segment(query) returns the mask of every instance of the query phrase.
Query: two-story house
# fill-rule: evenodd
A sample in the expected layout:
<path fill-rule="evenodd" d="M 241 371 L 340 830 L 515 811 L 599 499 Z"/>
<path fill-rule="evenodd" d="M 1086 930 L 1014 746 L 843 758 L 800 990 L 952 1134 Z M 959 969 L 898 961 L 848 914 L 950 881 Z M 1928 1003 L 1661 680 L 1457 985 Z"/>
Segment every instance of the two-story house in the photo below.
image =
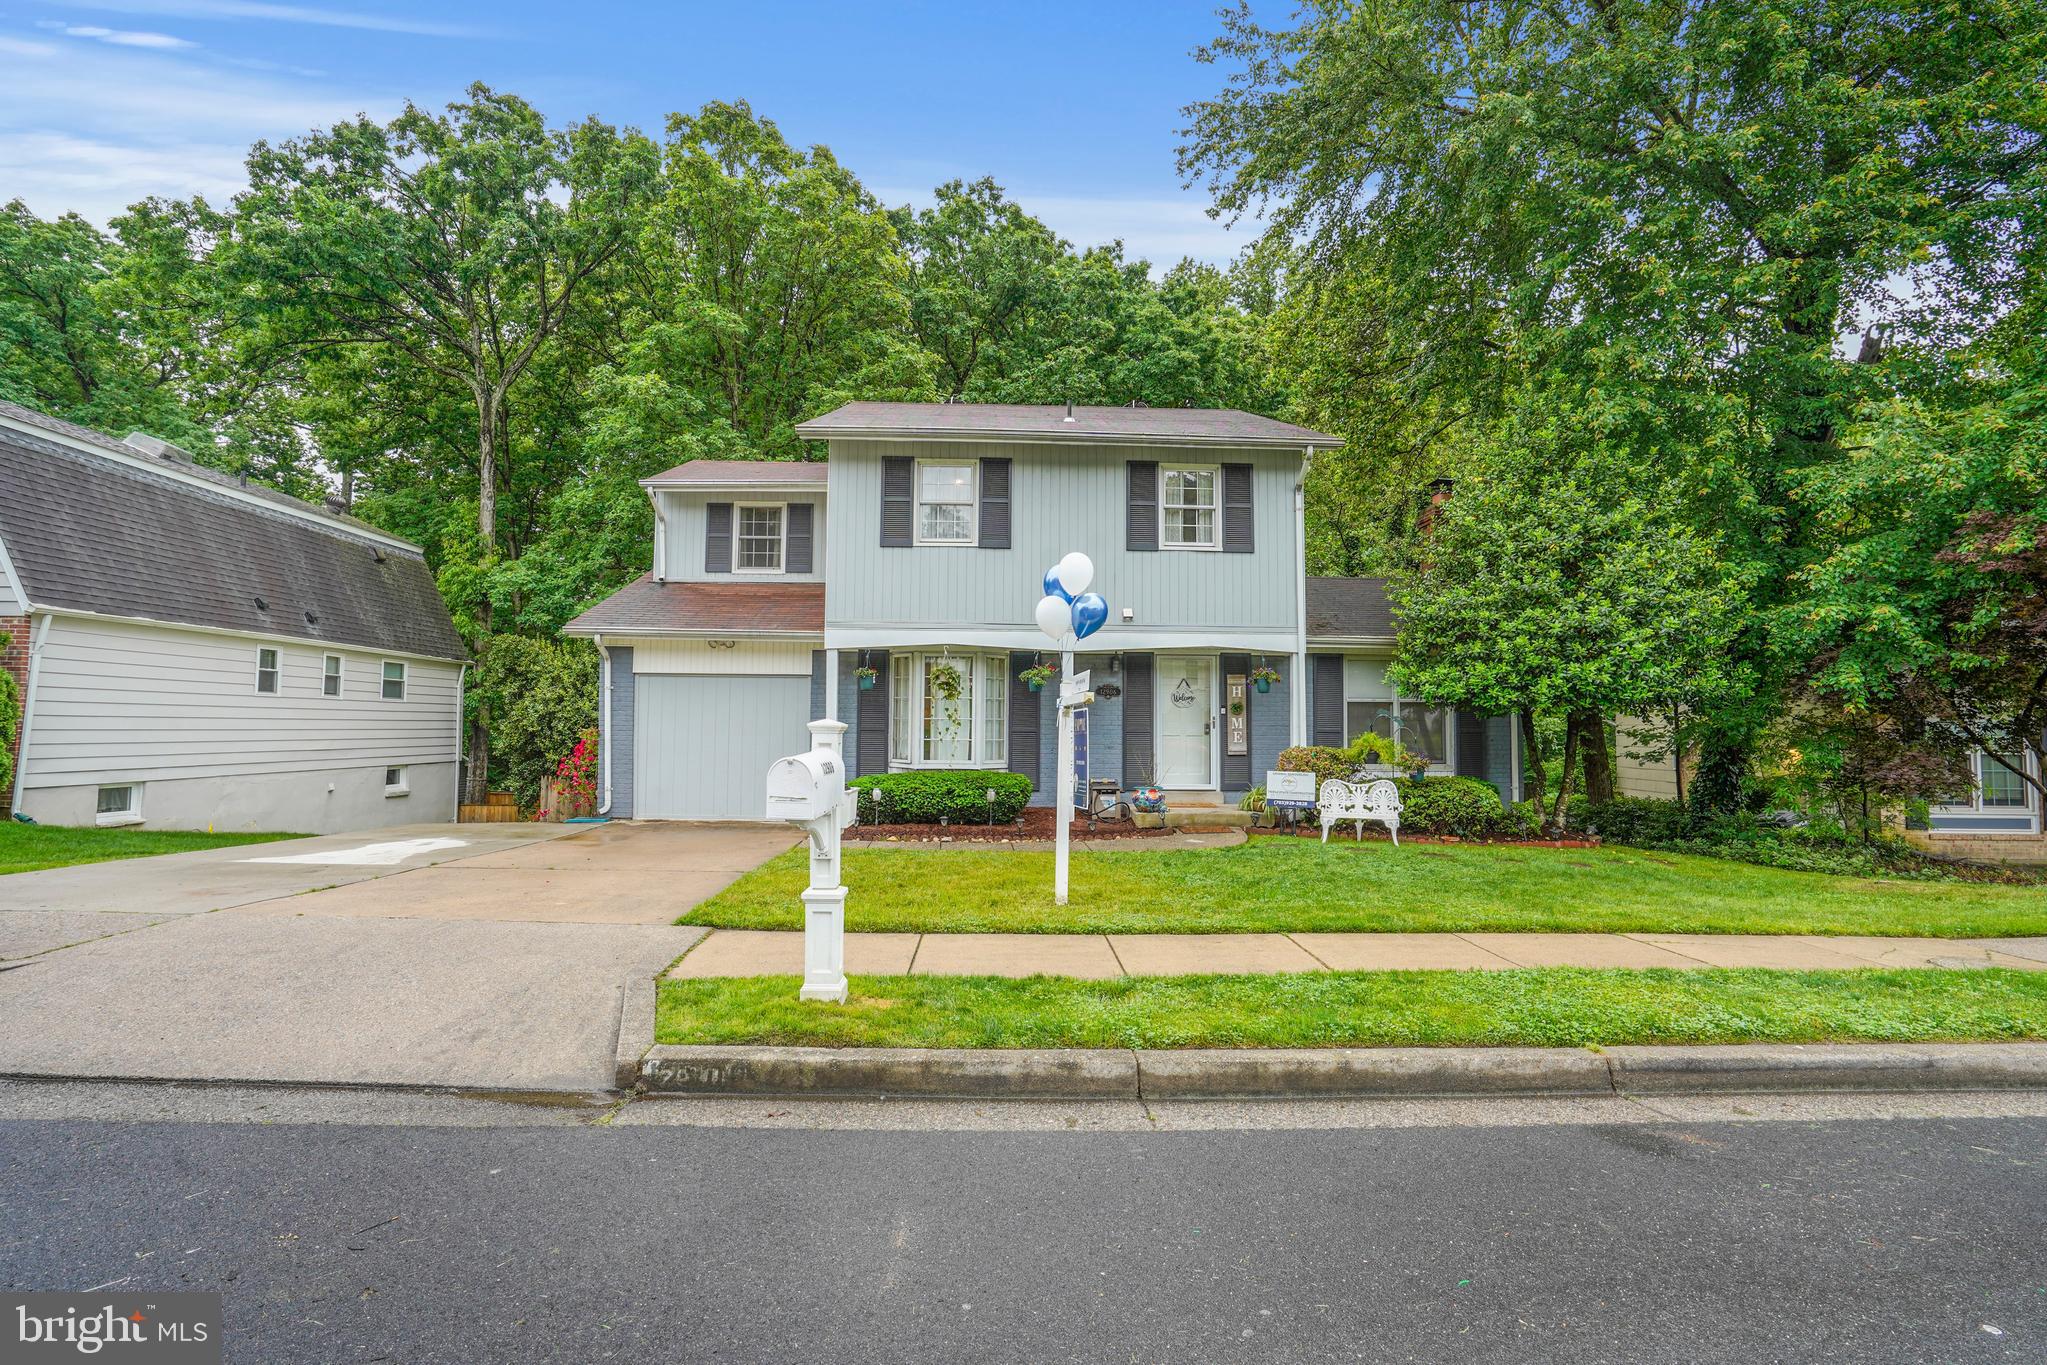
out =
<path fill-rule="evenodd" d="M 121 439 L 0 402 L 0 667 L 13 677 L 20 712 L 14 754 L 0 747 L 0 811 L 48 824 L 329 832 L 454 819 L 460 766 L 465 650 L 419 548 L 351 518 L 203 466 L 177 447 L 139 433 Z"/>
<path fill-rule="evenodd" d="M 1304 571 L 1302 484 L 1309 463 L 1338 439 L 1243 411 L 957 404 L 852 403 L 797 428 L 828 449 L 824 462 L 693 461 L 645 481 L 656 523 L 652 571 L 568 625 L 603 651 L 603 808 L 627 818 L 759 818 L 761 776 L 774 758 L 805 744 L 804 723 L 821 716 L 843 720 L 853 775 L 924 768 L 1009 770 L 1032 778 L 1040 805 L 1053 799 L 1054 686 L 1033 692 L 1019 674 L 1058 657 L 1032 620 L 1046 568 L 1074 549 L 1090 555 L 1111 616 L 1075 663 L 1091 673 L 1090 774 L 1168 789 L 1178 806 L 1228 803 L 1258 783 L 1289 744 L 1342 743 L 1365 730 L 1398 734 L 1442 771 L 1481 777 L 1511 796 L 1521 784 L 1517 728 L 1509 718 L 1455 714 L 1402 701 L 1385 676 L 1394 630 L 1379 581 L 1309 578 Z M 1252 677 L 1261 666 L 1280 675 L 1261 693 Z"/>

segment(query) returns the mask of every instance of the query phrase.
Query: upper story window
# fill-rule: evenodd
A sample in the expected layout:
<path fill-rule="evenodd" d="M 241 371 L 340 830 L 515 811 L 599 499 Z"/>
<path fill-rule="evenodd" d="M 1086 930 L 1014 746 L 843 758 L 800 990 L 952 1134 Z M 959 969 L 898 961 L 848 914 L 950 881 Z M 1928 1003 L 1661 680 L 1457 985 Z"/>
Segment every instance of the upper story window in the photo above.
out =
<path fill-rule="evenodd" d="M 1161 542 L 1166 548 L 1217 549 L 1218 497 L 1219 470 L 1217 466 L 1166 465 L 1162 469 Z"/>
<path fill-rule="evenodd" d="M 262 647 L 257 650 L 256 692 L 260 694 L 275 695 L 280 691 L 280 667 L 279 652 L 276 648 Z"/>
<path fill-rule="evenodd" d="M 406 692 L 407 674 L 407 664 L 401 661 L 384 661 L 382 665 L 381 698 L 389 700 L 404 700 Z"/>
<path fill-rule="evenodd" d="M 973 544 L 975 539 L 977 463 L 973 462 L 920 461 L 917 468 L 917 541 L 923 544 Z"/>
<path fill-rule="evenodd" d="M 343 657 L 335 654 L 323 655 L 322 695 L 331 698 L 338 698 L 342 696 L 343 686 Z"/>
<path fill-rule="evenodd" d="M 785 508 L 783 504 L 739 504 L 736 509 L 736 542 L 735 571 L 743 573 L 783 573 L 785 560 Z"/>

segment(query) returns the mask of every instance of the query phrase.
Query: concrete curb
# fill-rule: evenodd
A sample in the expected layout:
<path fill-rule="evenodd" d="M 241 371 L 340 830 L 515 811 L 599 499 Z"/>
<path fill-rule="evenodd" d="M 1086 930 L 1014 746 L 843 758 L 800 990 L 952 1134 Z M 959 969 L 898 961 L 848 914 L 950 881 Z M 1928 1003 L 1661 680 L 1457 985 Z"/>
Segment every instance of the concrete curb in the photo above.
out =
<path fill-rule="evenodd" d="M 630 1091 L 639 1083 L 642 1061 L 655 1035 L 657 987 L 655 977 L 649 976 L 628 978 L 621 991 L 619 1026 L 615 1038 L 613 1086 L 620 1091 Z"/>
<path fill-rule="evenodd" d="M 1569 1048 L 1406 1048 L 1302 1050 L 989 1050 L 651 1046 L 627 1076 L 622 1032 L 620 1090 L 639 1084 L 651 1093 L 705 1096 L 1189 1100 L 1193 1099 L 1547 1096 L 2047 1089 L 2047 1043 L 1632 1046 L 1597 1051 Z"/>

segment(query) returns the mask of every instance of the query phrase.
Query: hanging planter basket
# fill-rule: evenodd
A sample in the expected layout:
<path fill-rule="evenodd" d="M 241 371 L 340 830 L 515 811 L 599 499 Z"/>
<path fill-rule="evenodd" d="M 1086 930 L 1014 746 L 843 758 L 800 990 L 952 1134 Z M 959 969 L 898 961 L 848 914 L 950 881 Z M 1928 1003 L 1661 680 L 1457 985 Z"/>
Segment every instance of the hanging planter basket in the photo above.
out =
<path fill-rule="evenodd" d="M 1256 688 L 1259 693 L 1264 694 L 1269 692 L 1271 685 L 1281 680 L 1277 671 L 1269 667 L 1261 665 L 1250 673 L 1250 680 Z"/>
<path fill-rule="evenodd" d="M 1054 675 L 1053 669 L 1047 665 L 1039 664 L 1024 670 L 1016 676 L 1025 683 L 1031 693 L 1037 693 Z"/>
<path fill-rule="evenodd" d="M 855 670 L 855 675 L 859 689 L 864 691 L 874 687 L 878 679 L 878 670 L 870 667 L 861 667 Z"/>

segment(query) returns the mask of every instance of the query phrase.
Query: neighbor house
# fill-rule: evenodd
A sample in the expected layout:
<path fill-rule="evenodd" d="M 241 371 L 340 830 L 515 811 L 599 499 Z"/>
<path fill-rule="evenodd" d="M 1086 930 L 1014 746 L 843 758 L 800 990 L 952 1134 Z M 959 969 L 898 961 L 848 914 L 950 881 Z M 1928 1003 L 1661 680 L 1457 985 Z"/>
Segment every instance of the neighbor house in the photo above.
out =
<path fill-rule="evenodd" d="M 762 775 L 774 757 L 806 745 L 805 722 L 820 716 L 844 721 L 853 775 L 932 768 L 1008 770 L 1031 778 L 1039 805 L 1052 801 L 1055 685 L 1034 692 L 1018 675 L 1058 656 L 1032 621 L 1045 570 L 1070 550 L 1091 556 L 1110 619 L 1076 659 L 1098 697 L 1089 714 L 1089 775 L 1168 789 L 1176 806 L 1227 804 L 1258 783 L 1289 744 L 1340 744 L 1367 730 L 1398 736 L 1438 771 L 1483 778 L 1511 798 L 1521 786 L 1517 728 L 1509 718 L 1455 713 L 1402 700 L 1386 676 L 1394 635 L 1384 588 L 1377 580 L 1311 578 L 1304 573 L 1302 483 L 1310 462 L 1338 439 L 1243 411 L 861 402 L 798 426 L 828 457 L 816 462 L 693 461 L 644 481 L 656 514 L 651 571 L 566 627 L 602 649 L 602 808 L 630 818 L 760 818 Z M 1260 692 L 1252 675 L 1263 667 L 1279 675 Z"/>
<path fill-rule="evenodd" d="M 0 769 L 10 811 L 47 824 L 325 832 L 455 818 L 464 650 L 418 548 L 354 520 L 199 465 L 177 447 L 139 434 L 121 440 L 0 402 L 0 664 L 16 678 L 22 708 L 17 750 Z"/>

